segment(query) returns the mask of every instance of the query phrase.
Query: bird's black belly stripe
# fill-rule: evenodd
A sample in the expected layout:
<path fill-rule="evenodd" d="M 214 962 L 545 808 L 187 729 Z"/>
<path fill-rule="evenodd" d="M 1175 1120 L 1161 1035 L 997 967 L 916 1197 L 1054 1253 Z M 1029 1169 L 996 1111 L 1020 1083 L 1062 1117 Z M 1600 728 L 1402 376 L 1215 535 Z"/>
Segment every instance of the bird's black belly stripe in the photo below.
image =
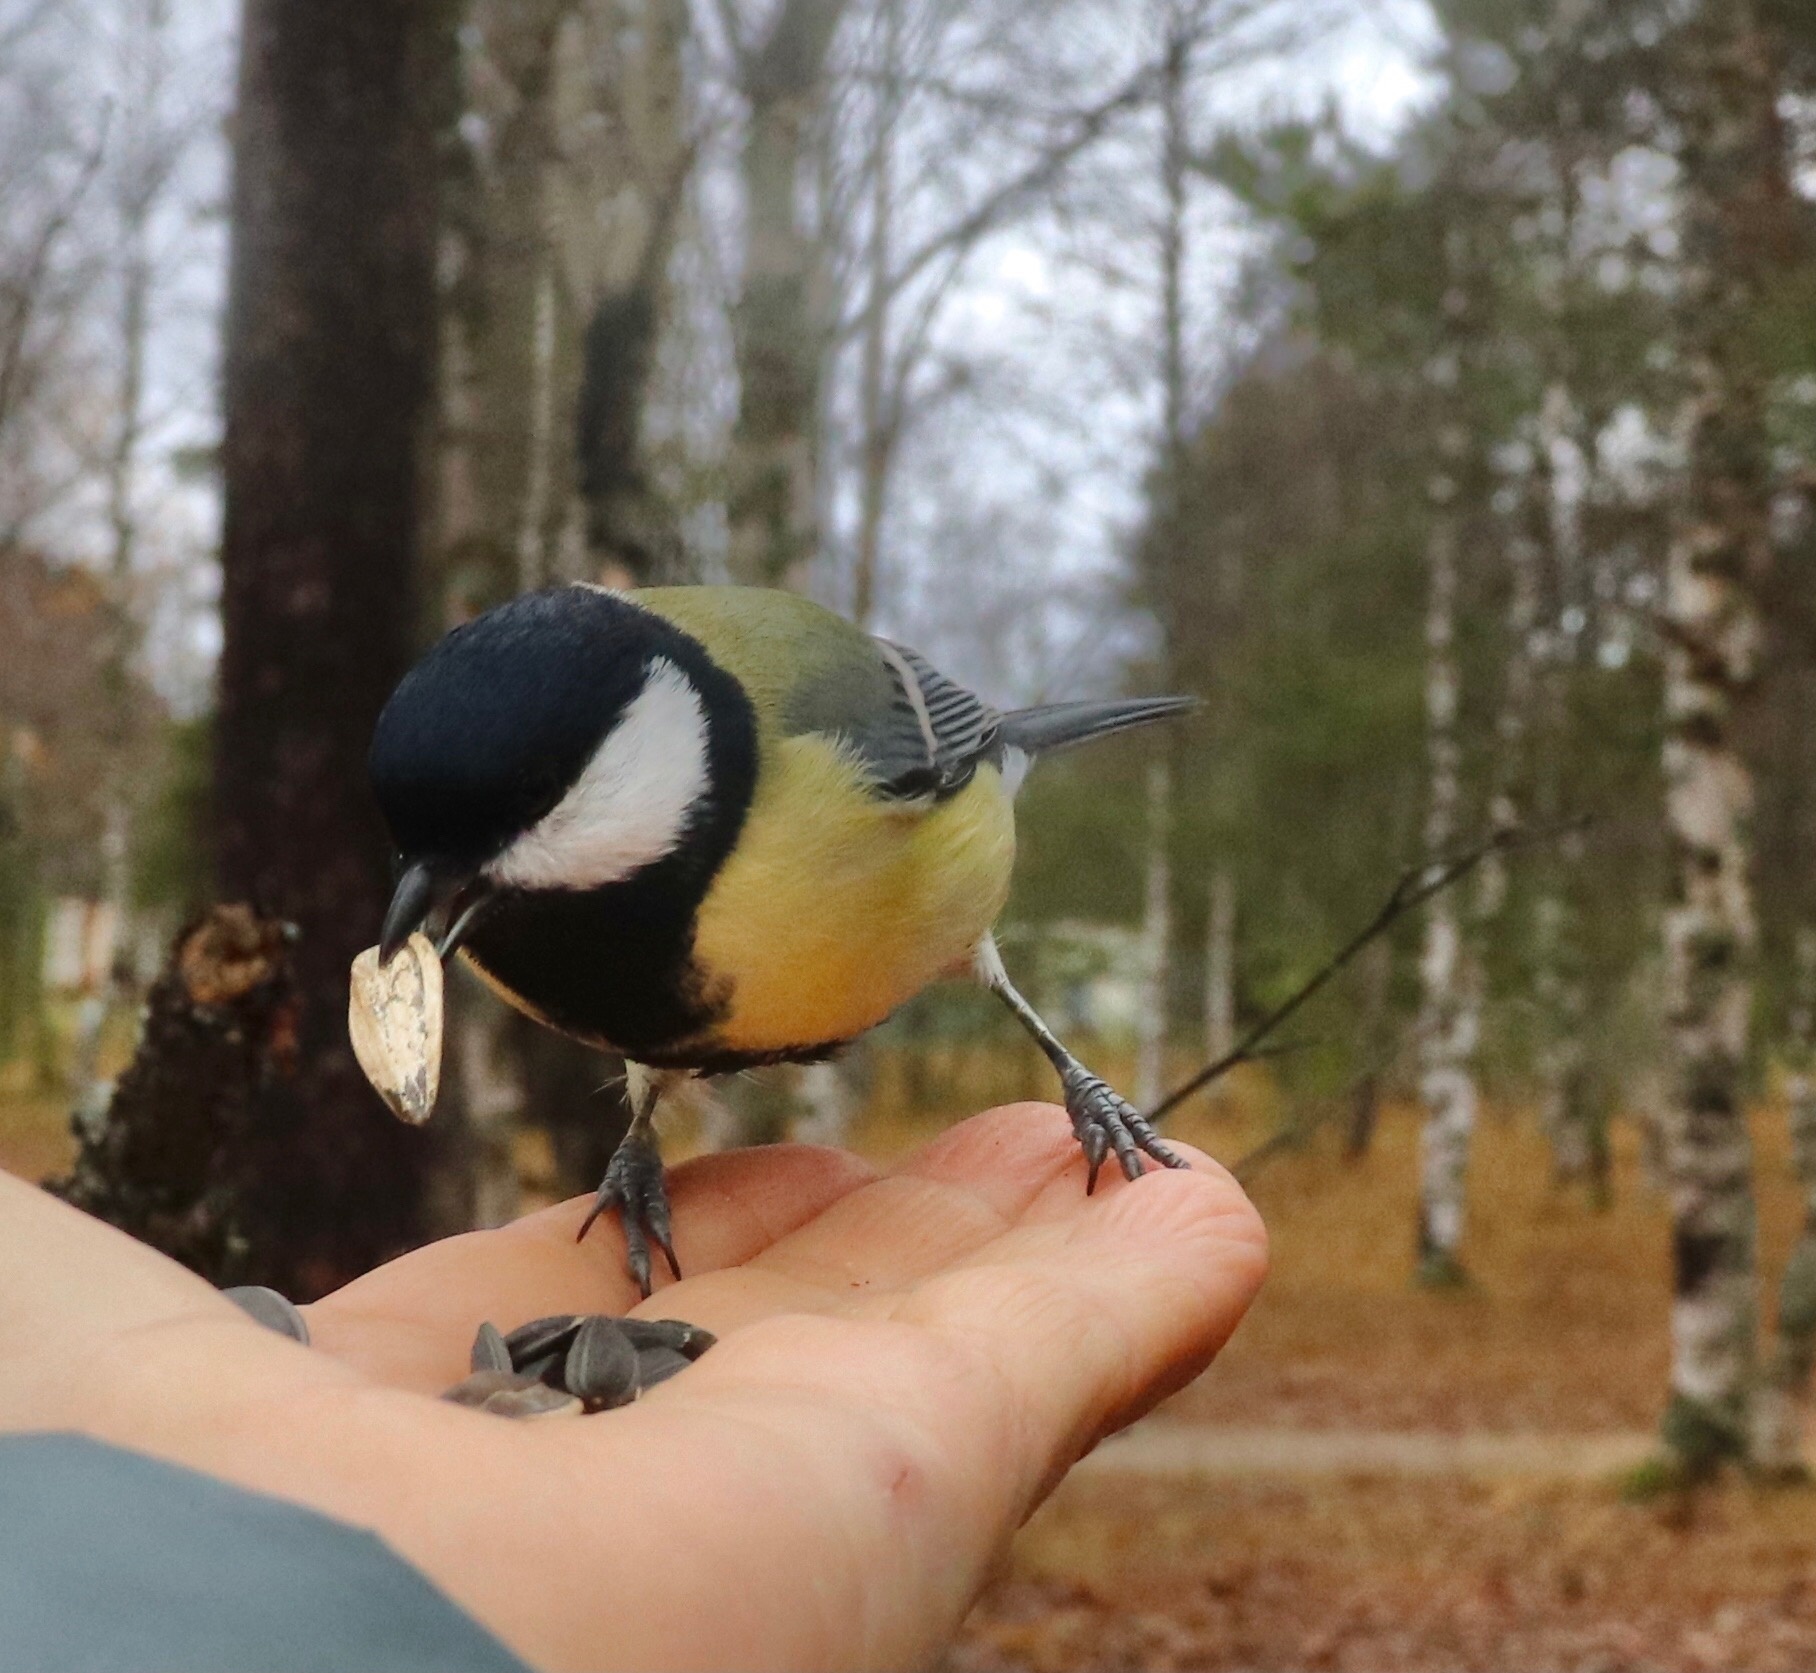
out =
<path fill-rule="evenodd" d="M 727 996 L 706 993 L 691 964 L 693 904 L 666 887 L 660 865 L 624 883 L 586 892 L 511 892 L 498 898 L 468 937 L 466 950 L 476 963 L 559 1030 L 647 1061 L 708 1030 L 726 1006 Z"/>

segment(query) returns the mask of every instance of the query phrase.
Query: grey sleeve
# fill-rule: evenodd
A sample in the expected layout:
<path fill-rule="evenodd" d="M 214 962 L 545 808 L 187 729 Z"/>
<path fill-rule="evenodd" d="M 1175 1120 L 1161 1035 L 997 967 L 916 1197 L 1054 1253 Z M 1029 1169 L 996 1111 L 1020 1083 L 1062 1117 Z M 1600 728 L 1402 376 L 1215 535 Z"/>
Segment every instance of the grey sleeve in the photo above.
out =
<path fill-rule="evenodd" d="M 221 1482 L 196 1472 L 74 1434 L 0 1435 L 0 1673 L 430 1673 L 529 1673 L 524 1664 L 373 1535 L 296 1505 Z"/>

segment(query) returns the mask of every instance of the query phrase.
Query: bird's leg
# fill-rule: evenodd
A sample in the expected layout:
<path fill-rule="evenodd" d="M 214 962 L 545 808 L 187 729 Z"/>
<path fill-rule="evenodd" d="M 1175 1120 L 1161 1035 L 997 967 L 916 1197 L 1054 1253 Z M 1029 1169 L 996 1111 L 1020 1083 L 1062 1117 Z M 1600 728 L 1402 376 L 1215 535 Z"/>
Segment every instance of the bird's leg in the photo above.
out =
<path fill-rule="evenodd" d="M 648 1244 L 653 1240 L 677 1281 L 682 1275 L 673 1249 L 669 1200 L 653 1122 L 654 1112 L 671 1077 L 626 1062 L 627 1090 L 633 1118 L 610 1162 L 594 1202 L 576 1236 L 581 1240 L 601 1213 L 614 1209 L 619 1213 L 625 1236 L 628 1268 L 646 1299 L 651 1293 L 651 1262 Z"/>
<path fill-rule="evenodd" d="M 1069 1052 L 1009 980 L 992 936 L 981 944 L 975 965 L 980 980 L 1006 1004 L 1054 1067 L 1060 1077 L 1063 1101 L 1088 1164 L 1087 1194 L 1093 1192 L 1105 1154 L 1113 1152 L 1126 1179 L 1136 1180 L 1144 1171 L 1143 1153 L 1169 1168 L 1187 1167 L 1187 1163 L 1166 1145 L 1150 1122 Z"/>

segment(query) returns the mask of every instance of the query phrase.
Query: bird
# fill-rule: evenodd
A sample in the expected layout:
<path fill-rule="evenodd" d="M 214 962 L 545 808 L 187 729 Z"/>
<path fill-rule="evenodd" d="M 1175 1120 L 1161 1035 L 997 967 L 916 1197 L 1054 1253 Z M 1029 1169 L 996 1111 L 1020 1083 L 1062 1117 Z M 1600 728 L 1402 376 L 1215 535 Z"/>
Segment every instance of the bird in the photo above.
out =
<path fill-rule="evenodd" d="M 396 883 L 378 942 L 381 966 L 421 931 L 444 962 L 457 954 L 506 1002 L 543 1025 L 624 1058 L 631 1118 L 579 1235 L 610 1210 L 622 1220 L 629 1269 L 644 1296 L 652 1290 L 651 1242 L 680 1278 L 654 1115 L 682 1079 L 827 1058 L 940 978 L 968 975 L 1004 1002 L 1052 1065 L 1094 1188 L 1107 1155 L 1129 1179 L 1185 1164 L 1144 1117 L 1064 1046 L 1009 979 L 993 932 L 1008 895 L 1015 854 L 1014 795 L 1030 763 L 1051 752 L 1181 714 L 1195 699 L 1173 696 L 1075 700 L 1001 712 L 908 647 L 869 633 L 806 597 L 778 589 L 694 585 L 616 591 L 582 581 L 523 594 L 452 629 L 401 680 L 378 716 L 368 757 L 370 783 L 396 848 Z"/>

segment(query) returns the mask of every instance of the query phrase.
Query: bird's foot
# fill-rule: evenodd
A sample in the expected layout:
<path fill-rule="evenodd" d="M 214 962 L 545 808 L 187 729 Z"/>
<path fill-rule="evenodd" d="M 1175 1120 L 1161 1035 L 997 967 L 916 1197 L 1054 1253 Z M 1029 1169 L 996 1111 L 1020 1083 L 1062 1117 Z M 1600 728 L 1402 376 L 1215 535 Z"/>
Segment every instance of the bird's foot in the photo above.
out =
<path fill-rule="evenodd" d="M 677 1281 L 682 1275 L 672 1245 L 671 1215 L 662 1162 L 653 1133 L 633 1127 L 614 1153 L 593 1204 L 577 1234 L 577 1241 L 583 1239 L 598 1216 L 615 1208 L 623 1225 L 629 1270 L 645 1299 L 651 1294 L 650 1242 L 660 1249 Z"/>
<path fill-rule="evenodd" d="M 1087 1195 L 1093 1192 L 1104 1157 L 1113 1152 L 1126 1179 L 1134 1181 L 1145 1172 L 1144 1154 L 1168 1168 L 1186 1168 L 1187 1162 L 1167 1146 L 1151 1123 L 1101 1079 L 1075 1063 L 1062 1072 L 1063 1101 L 1088 1164 Z"/>

